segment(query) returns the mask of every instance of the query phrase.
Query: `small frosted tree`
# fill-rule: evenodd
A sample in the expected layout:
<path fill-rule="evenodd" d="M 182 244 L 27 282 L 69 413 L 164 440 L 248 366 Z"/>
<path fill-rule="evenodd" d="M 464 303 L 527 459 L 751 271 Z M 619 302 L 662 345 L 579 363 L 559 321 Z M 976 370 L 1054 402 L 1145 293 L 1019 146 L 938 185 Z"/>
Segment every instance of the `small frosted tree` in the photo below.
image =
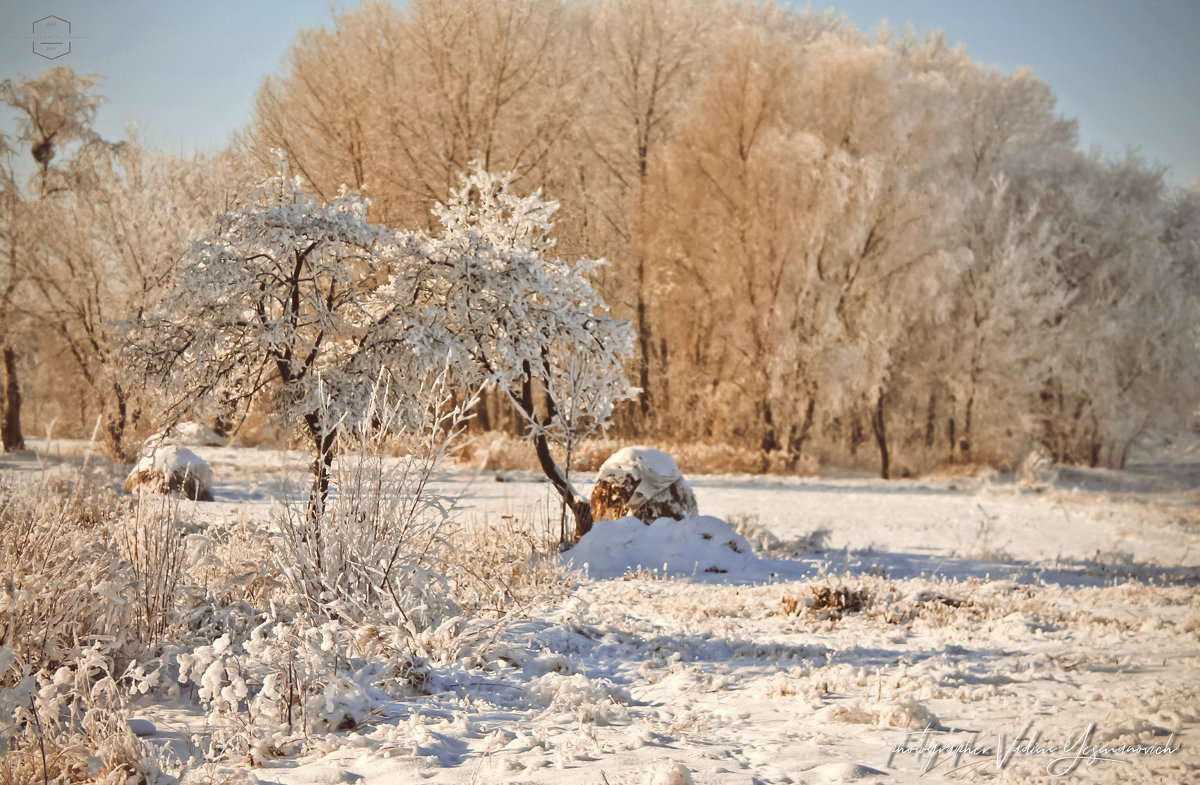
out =
<path fill-rule="evenodd" d="M 198 242 L 183 264 L 175 289 L 137 327 L 131 349 L 141 366 L 177 392 L 166 411 L 176 417 L 208 398 L 229 407 L 265 398 L 276 420 L 299 428 L 314 452 L 312 502 L 315 513 L 324 507 L 338 432 L 362 424 L 381 388 L 387 390 L 402 413 L 408 406 L 414 422 L 424 420 L 417 413 L 441 403 L 429 399 L 427 380 L 437 375 L 458 390 L 460 403 L 490 385 L 499 388 L 523 416 L 543 470 L 586 531 L 587 500 L 574 490 L 550 448 L 555 445 L 567 448 L 607 423 L 615 400 L 633 395 L 621 369 L 632 352 L 632 328 L 607 316 L 606 306 L 586 278 L 597 261 L 568 262 L 549 256 L 551 217 L 557 206 L 535 194 L 521 198 L 509 191 L 510 180 L 475 168 L 448 202 L 434 210 L 443 227 L 438 235 L 399 232 L 367 222 L 365 200 L 345 194 L 325 205 L 307 193 L 281 171 L 258 186 L 243 207 L 219 219 L 217 231 Z"/>
<path fill-rule="evenodd" d="M 433 209 L 443 230 L 427 244 L 430 265 L 439 273 L 430 304 L 430 328 L 440 331 L 446 344 L 456 343 L 465 379 L 480 373 L 487 384 L 495 385 L 520 415 L 541 468 L 574 517 L 576 538 L 591 528 L 589 501 L 573 487 L 569 476 L 572 454 L 579 441 L 607 426 L 616 401 L 633 397 L 637 390 L 628 383 L 624 370 L 633 353 L 634 331 L 628 322 L 612 319 L 606 303 L 588 280 L 600 261 L 585 259 L 572 263 L 553 256 L 552 217 L 559 206 L 537 192 L 523 197 L 511 191 L 511 175 L 497 176 L 476 165 L 446 202 Z M 566 457 L 565 467 L 559 465 L 553 447 Z"/>
<path fill-rule="evenodd" d="M 220 218 L 215 232 L 200 240 L 186 258 L 173 290 L 141 324 L 133 348 L 143 368 L 160 377 L 175 394 L 165 408 L 170 420 L 210 400 L 229 408 L 266 398 L 275 420 L 295 426 L 308 439 L 314 454 L 312 500 L 317 511 L 325 501 L 338 430 L 355 424 L 380 383 L 399 391 L 409 379 L 423 380 L 435 349 L 411 334 L 412 321 L 376 296 L 379 285 L 418 243 L 399 243 L 396 233 L 367 222 L 365 200 L 344 194 L 324 205 L 306 192 L 282 171 L 256 186 L 244 206 Z"/>

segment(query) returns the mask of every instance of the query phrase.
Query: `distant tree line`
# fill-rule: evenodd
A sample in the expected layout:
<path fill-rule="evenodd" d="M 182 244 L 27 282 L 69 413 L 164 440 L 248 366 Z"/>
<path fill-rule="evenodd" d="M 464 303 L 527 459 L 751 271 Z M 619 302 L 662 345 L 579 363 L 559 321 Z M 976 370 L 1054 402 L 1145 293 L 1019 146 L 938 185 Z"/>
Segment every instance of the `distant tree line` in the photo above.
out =
<path fill-rule="evenodd" d="M 344 186 L 367 195 L 374 224 L 435 232 L 434 204 L 445 202 L 471 164 L 517 175 L 512 188 L 557 199 L 556 255 L 610 259 L 594 281 L 618 317 L 631 320 L 638 336 L 628 376 L 643 392 L 617 412 L 615 432 L 626 440 L 723 443 L 761 451 L 766 467 L 800 470 L 819 462 L 869 464 L 888 476 L 954 462 L 1011 465 L 1039 445 L 1059 462 L 1121 467 L 1139 433 L 1187 426 L 1200 398 L 1200 190 L 1169 185 L 1163 171 L 1132 154 L 1113 160 L 1080 151 L 1074 123 L 1057 115 L 1051 90 L 1026 69 L 1006 74 L 978 64 L 939 34 L 858 31 L 836 15 L 734 0 L 413 0 L 399 6 L 373 1 L 339 13 L 330 26 L 300 33 L 282 73 L 265 80 L 249 123 L 220 156 L 183 160 L 148 152 L 135 138 L 111 145 L 90 132 L 95 85 L 60 68 L 56 77 L 5 83 L 3 97 L 21 124 L 4 142 L 0 341 L 8 390 L 20 390 L 29 422 L 79 429 L 97 418 L 114 452 L 125 451 L 149 395 L 123 377 L 115 321 L 138 312 L 233 193 L 272 169 L 279 149 L 318 199 L 330 203 Z M 486 392 L 475 419 L 481 428 L 524 428 L 501 394 Z M 30 153 L 38 166 L 27 182 L 18 182 L 12 159 Z"/>

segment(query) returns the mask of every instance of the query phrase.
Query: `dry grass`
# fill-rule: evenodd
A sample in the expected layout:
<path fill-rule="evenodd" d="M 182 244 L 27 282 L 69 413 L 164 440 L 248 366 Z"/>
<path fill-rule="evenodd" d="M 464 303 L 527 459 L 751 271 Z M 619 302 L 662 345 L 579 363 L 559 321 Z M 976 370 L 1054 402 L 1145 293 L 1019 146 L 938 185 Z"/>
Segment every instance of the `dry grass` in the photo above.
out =
<path fill-rule="evenodd" d="M 794 461 L 782 453 L 770 453 L 724 444 L 716 445 L 644 439 L 643 443 L 671 454 L 683 474 L 753 474 L 816 475 L 820 467 L 816 460 L 805 455 Z M 488 432 L 475 437 L 457 457 L 465 463 L 491 471 L 535 471 L 539 468 L 532 447 L 520 439 L 504 433 Z M 606 459 L 621 448 L 634 444 L 635 440 L 602 438 L 587 440 L 576 449 L 572 471 L 594 476 Z"/>
<path fill-rule="evenodd" d="M 809 597 L 798 596 L 790 592 L 781 597 L 780 606 L 784 615 L 795 616 L 806 614 L 814 615 L 821 619 L 839 619 L 845 614 L 861 612 L 870 605 L 870 595 L 864 587 L 854 588 L 847 585 L 838 585 L 822 584 L 809 587 Z"/>
<path fill-rule="evenodd" d="M 0 758 L 0 785 L 29 785 L 33 783 L 134 783 L 148 780 L 144 751 L 125 720 L 123 695 L 113 680 L 163 628 L 163 620 L 173 601 L 173 577 L 164 581 L 150 554 L 160 552 L 159 532 L 173 520 L 161 511 L 135 511 L 130 500 L 80 474 L 72 480 L 55 479 L 47 475 L 21 481 L 9 476 L 0 485 L 0 572 L 4 577 L 4 599 L 0 608 L 0 676 L 0 741 L 5 751 Z"/>

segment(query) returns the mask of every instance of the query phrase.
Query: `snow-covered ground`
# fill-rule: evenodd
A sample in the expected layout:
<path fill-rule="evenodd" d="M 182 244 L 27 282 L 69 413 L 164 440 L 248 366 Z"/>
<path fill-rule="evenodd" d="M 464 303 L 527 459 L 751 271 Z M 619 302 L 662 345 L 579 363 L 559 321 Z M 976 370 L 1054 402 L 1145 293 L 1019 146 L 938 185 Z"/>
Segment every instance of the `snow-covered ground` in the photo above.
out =
<path fill-rule="evenodd" d="M 191 780 L 302 785 L 436 783 L 548 783 L 630 785 L 793 783 L 1042 782 L 1183 783 L 1200 781 L 1200 459 L 1194 439 L 1146 455 L 1124 472 L 1065 470 L 1048 486 L 1031 491 L 1002 476 L 883 482 L 863 477 L 795 478 L 740 476 L 691 476 L 701 514 L 731 521 L 755 551 L 721 563 L 719 572 L 663 566 L 665 550 L 689 547 L 688 532 L 648 535 L 629 548 L 593 547 L 589 574 L 577 573 L 568 592 L 529 608 L 476 660 L 432 664 L 427 695 L 375 696 L 371 720 L 311 742 L 304 753 L 248 768 L 229 765 L 193 770 Z M 195 516 L 212 521 L 265 517 L 278 494 L 303 492 L 304 456 L 265 450 L 194 447 L 215 471 L 215 503 L 195 503 Z M 440 474 L 437 486 L 458 497 L 459 518 L 481 528 L 508 521 L 557 521 L 552 492 L 533 474 L 479 472 L 463 466 Z M 183 748 L 205 728 L 198 712 L 179 700 L 145 699 L 137 706 L 146 738 Z M 29 462 L 7 469 L 33 472 Z"/>

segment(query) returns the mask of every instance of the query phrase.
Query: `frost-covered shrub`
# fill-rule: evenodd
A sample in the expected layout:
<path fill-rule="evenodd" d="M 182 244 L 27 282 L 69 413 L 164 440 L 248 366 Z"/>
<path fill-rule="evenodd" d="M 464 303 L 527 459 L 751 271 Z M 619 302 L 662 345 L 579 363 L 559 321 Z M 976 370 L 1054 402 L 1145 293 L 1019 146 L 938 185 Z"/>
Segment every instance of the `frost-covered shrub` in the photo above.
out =
<path fill-rule="evenodd" d="M 546 713 L 552 715 L 570 715 L 572 720 L 589 724 L 606 725 L 613 721 L 627 718 L 628 714 L 626 707 L 632 699 L 627 690 L 607 679 L 592 679 L 582 674 L 565 675 L 555 672 L 549 672 L 533 679 L 523 687 L 527 697 L 532 704 L 545 707 Z"/>
<path fill-rule="evenodd" d="M 420 693 L 426 685 L 427 669 L 421 661 L 406 654 L 406 632 L 369 627 L 356 629 L 331 621 L 316 626 L 299 619 L 285 621 L 270 618 L 252 629 L 246 639 L 235 641 L 229 633 L 174 658 L 178 682 L 192 687 L 196 698 L 205 709 L 213 733 L 204 741 L 206 758 L 259 762 L 299 751 L 304 739 L 327 732 L 351 730 L 368 719 L 376 708 L 400 696 Z"/>
<path fill-rule="evenodd" d="M 508 615 L 520 613 L 537 603 L 567 596 L 573 582 L 560 566 L 558 558 L 558 520 L 552 520 L 549 508 L 526 506 L 509 514 L 471 518 L 449 530 L 446 540 L 453 554 L 469 554 L 469 558 L 448 559 L 443 567 L 456 601 L 465 615 L 501 619 Z"/>
<path fill-rule="evenodd" d="M 445 387 L 435 390 L 423 422 L 397 417 L 378 395 L 379 407 L 342 435 L 343 449 L 332 466 L 330 496 L 318 519 L 308 505 L 282 506 L 268 526 L 246 521 L 220 521 L 185 536 L 187 592 L 193 609 L 181 631 L 184 639 L 130 677 L 139 691 L 184 690 L 205 710 L 211 732 L 196 741 L 205 759 L 259 762 L 312 749 L 324 735 L 343 733 L 374 722 L 382 705 L 434 688 L 437 668 L 478 667 L 494 659 L 489 653 L 500 633 L 526 603 L 564 583 L 553 560 L 539 561 L 532 539 L 482 542 L 479 531 L 462 527 L 449 515 L 455 501 L 436 488 L 437 468 L 460 428 L 467 401 L 452 406 Z"/>
<path fill-rule="evenodd" d="M 11 653 L 10 670 L 0 669 L 0 682 L 8 683 L 13 672 L 58 667 L 81 647 L 98 637 L 124 641 L 133 627 L 134 613 L 133 574 L 114 538 L 120 516 L 129 514 L 129 505 L 108 490 L 78 479 L 68 484 L 44 479 L 26 482 L 11 481 L 0 484 L 0 632 L 0 645 Z"/>
<path fill-rule="evenodd" d="M 34 671 L 27 665 L 17 673 L 13 671 L 14 655 L 9 647 L 0 648 L 0 671 L 7 675 L 0 684 L 0 785 L 26 785 L 37 782 L 72 783 L 99 783 L 103 785 L 126 785 L 151 782 L 158 771 L 158 761 L 134 735 L 126 719 L 124 691 L 114 674 L 113 652 L 109 646 L 98 643 L 73 655 L 57 668 Z"/>
<path fill-rule="evenodd" d="M 11 481 L 0 486 L 0 605 L 0 785 L 49 781 L 114 783 L 148 782 L 159 765 L 131 732 L 125 718 L 124 671 L 145 645 L 159 639 L 172 621 L 179 564 L 172 551 L 177 541 L 169 505 L 136 507 L 108 489 L 94 485 L 81 476 L 68 483 L 49 480 Z"/>
<path fill-rule="evenodd" d="M 445 538 L 454 501 L 432 484 L 440 462 L 453 447 L 475 398 L 455 402 L 448 375 L 424 381 L 419 397 L 428 403 L 413 409 L 407 400 L 394 400 L 385 388 L 376 387 L 356 425 L 341 432 L 342 449 L 332 466 L 332 494 L 319 516 L 309 507 L 285 506 L 276 524 L 280 535 L 271 540 L 279 575 L 303 612 L 314 619 L 329 618 L 357 624 L 373 623 L 423 629 L 459 613 L 442 567 L 451 554 Z M 399 446 L 406 453 L 393 460 L 387 454 Z M 336 409 L 338 404 L 329 398 L 321 405 Z"/>
<path fill-rule="evenodd" d="M 169 627 L 178 621 L 176 614 L 179 591 L 185 563 L 183 524 L 175 518 L 173 503 L 165 499 L 154 500 L 140 499 L 133 511 L 119 520 L 115 527 L 114 535 L 129 569 L 134 606 L 135 630 L 139 641 L 153 645 L 165 636 Z"/>

